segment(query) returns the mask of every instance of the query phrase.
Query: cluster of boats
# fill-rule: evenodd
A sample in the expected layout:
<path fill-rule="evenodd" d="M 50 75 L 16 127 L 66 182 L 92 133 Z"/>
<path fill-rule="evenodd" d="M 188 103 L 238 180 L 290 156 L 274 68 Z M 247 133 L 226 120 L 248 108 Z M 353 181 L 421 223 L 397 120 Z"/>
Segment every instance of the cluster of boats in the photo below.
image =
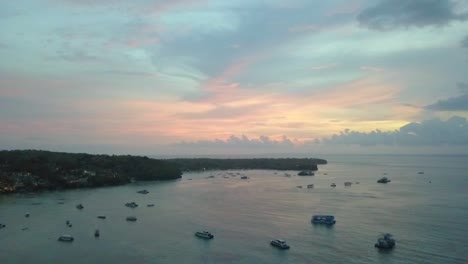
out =
<path fill-rule="evenodd" d="M 271 245 L 278 248 L 283 249 L 289 249 L 290 247 L 291 246 L 287 245 L 286 241 L 281 239 L 275 239 L 270 242 Z M 209 240 L 214 238 L 214 235 L 211 233 L 207 231 L 197 231 L 196 233 L 195 231 L 195 236 L 204 239 Z"/>

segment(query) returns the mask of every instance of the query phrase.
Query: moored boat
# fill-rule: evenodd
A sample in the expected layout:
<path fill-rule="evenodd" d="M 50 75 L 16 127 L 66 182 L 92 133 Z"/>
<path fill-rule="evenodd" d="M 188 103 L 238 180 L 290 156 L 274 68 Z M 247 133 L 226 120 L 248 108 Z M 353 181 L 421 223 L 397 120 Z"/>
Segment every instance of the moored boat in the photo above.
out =
<path fill-rule="evenodd" d="M 195 233 L 195 237 L 196 236 L 200 238 L 207 239 L 213 239 L 214 237 L 215 236 L 210 233 L 211 232 L 205 231 L 198 231 Z"/>
<path fill-rule="evenodd" d="M 316 224 L 334 225 L 336 222 L 335 217 L 331 215 L 314 215 L 311 220 L 311 223 Z"/>
<path fill-rule="evenodd" d="M 286 242 L 285 240 L 279 239 L 274 239 L 276 240 L 273 240 L 269 243 L 273 246 L 281 249 L 289 249 L 290 247 Z"/>
<path fill-rule="evenodd" d="M 65 242 L 73 242 L 74 240 L 74 238 L 70 235 L 61 235 L 58 239 L 58 241 Z"/>

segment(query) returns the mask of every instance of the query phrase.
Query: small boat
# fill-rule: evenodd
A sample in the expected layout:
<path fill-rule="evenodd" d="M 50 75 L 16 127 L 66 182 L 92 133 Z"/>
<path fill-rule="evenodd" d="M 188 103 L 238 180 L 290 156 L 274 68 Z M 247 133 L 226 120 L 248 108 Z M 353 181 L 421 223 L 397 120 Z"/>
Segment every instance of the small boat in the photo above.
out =
<path fill-rule="evenodd" d="M 4 224 L 0 224 L 0 229 L 5 228 L 7 226 Z"/>
<path fill-rule="evenodd" d="M 100 235 L 99 229 L 96 229 L 94 233 L 95 238 L 96 237 L 99 237 Z"/>
<path fill-rule="evenodd" d="M 346 182 L 345 181 L 344 186 L 348 187 L 352 185 L 352 182 Z"/>
<path fill-rule="evenodd" d="M 74 238 L 70 235 L 61 235 L 58 239 L 58 241 L 65 242 L 73 242 L 74 240 Z"/>
<path fill-rule="evenodd" d="M 66 225 L 70 225 L 71 224 L 69 220 L 67 220 L 66 223 Z"/>
<path fill-rule="evenodd" d="M 329 186 L 334 187 L 336 187 L 336 185 L 337 184 L 333 183 Z"/>
<path fill-rule="evenodd" d="M 392 181 L 387 178 L 387 177 L 383 177 L 376 182 L 381 183 L 387 183 Z"/>
<path fill-rule="evenodd" d="M 355 182 L 355 184 L 360 184 L 360 182 Z"/>
<path fill-rule="evenodd" d="M 186 180 L 193 180 L 190 178 L 188 179 Z"/>
<path fill-rule="evenodd" d="M 270 242 L 271 245 L 280 249 L 288 249 L 290 248 L 289 244 L 288 246 L 285 240 L 277 239 L 275 239 Z"/>
<path fill-rule="evenodd" d="M 314 176 L 314 173 L 310 170 L 302 170 L 304 171 L 300 171 L 297 175 L 302 176 Z"/>
<path fill-rule="evenodd" d="M 386 233 L 379 237 L 377 241 L 374 245 L 376 248 L 383 249 L 392 249 L 395 245 L 396 244 L 395 240 L 391 234 L 387 233 Z"/>
<path fill-rule="evenodd" d="M 418 174 L 425 174 L 423 173 L 425 172 L 422 171 L 418 172 Z"/>
<path fill-rule="evenodd" d="M 250 178 L 246 176 L 242 176 L 241 179 L 248 179 Z"/>
<path fill-rule="evenodd" d="M 314 188 L 314 184 L 310 184 L 306 186 L 308 187 L 306 188 Z"/>
<path fill-rule="evenodd" d="M 85 207 L 81 204 L 79 204 L 75 207 L 80 210 L 84 208 Z"/>
<path fill-rule="evenodd" d="M 133 216 L 129 216 L 125 219 L 128 221 L 137 221 L 137 218 Z"/>
<path fill-rule="evenodd" d="M 215 178 L 215 176 L 214 175 L 210 175 L 210 176 L 205 177 L 206 179 Z"/>
<path fill-rule="evenodd" d="M 137 191 L 137 193 L 142 194 L 147 194 L 150 192 L 146 190 L 139 190 L 141 191 Z"/>
<path fill-rule="evenodd" d="M 302 186 L 300 185 L 298 186 L 296 187 L 298 188 L 302 188 Z"/>
<path fill-rule="evenodd" d="M 323 173 L 323 175 L 329 175 L 327 173 Z"/>
<path fill-rule="evenodd" d="M 198 231 L 195 233 L 195 237 L 196 236 L 200 238 L 207 239 L 213 239 L 214 237 L 215 236 L 210 233 L 211 232 L 205 231 Z"/>
<path fill-rule="evenodd" d="M 336 222 L 335 217 L 331 215 L 314 215 L 311 220 L 311 223 L 316 224 L 334 225 Z"/>
<path fill-rule="evenodd" d="M 154 207 L 156 205 L 152 204 L 148 204 L 147 207 Z"/>
<path fill-rule="evenodd" d="M 31 215 L 28 213 L 26 213 L 25 216 L 27 218 Z"/>
<path fill-rule="evenodd" d="M 20 230 L 24 231 L 29 229 L 27 226 L 26 228 L 23 228 Z"/>
<path fill-rule="evenodd" d="M 134 202 L 129 202 L 131 203 L 126 203 L 125 205 L 126 207 L 135 208 L 139 205 Z"/>
<path fill-rule="evenodd" d="M 97 218 L 102 219 L 106 219 L 106 216 L 100 215 L 101 216 L 97 216 Z"/>

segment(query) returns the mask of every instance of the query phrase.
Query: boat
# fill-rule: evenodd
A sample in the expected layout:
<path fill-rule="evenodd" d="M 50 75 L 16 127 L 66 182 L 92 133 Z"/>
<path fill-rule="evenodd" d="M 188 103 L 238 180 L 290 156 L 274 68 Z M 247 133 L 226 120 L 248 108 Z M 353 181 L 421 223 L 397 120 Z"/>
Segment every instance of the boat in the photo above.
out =
<path fill-rule="evenodd" d="M 314 184 L 310 184 L 306 186 L 308 187 L 306 188 L 314 188 Z"/>
<path fill-rule="evenodd" d="M 131 208 L 135 208 L 139 205 L 134 202 L 129 202 L 131 203 L 127 203 L 124 205 Z"/>
<path fill-rule="evenodd" d="M 387 177 L 383 177 L 376 182 L 381 183 L 387 183 L 392 181 L 387 178 Z"/>
<path fill-rule="evenodd" d="M 148 204 L 147 207 L 154 207 L 154 204 Z"/>
<path fill-rule="evenodd" d="M 345 181 L 344 186 L 346 186 L 348 187 L 352 185 L 352 182 L 346 182 Z"/>
<path fill-rule="evenodd" d="M 311 220 L 311 223 L 316 224 L 334 225 L 336 222 L 335 217 L 331 215 L 314 215 Z"/>
<path fill-rule="evenodd" d="M 137 193 L 142 194 L 147 194 L 150 192 L 146 190 L 139 190 L 141 191 L 137 191 Z"/>
<path fill-rule="evenodd" d="M 128 221 L 137 221 L 137 218 L 134 216 L 129 216 L 125 219 Z"/>
<path fill-rule="evenodd" d="M 302 186 L 300 185 L 298 186 L 296 187 L 298 188 L 302 188 Z"/>
<path fill-rule="evenodd" d="M 391 234 L 387 233 L 384 234 L 380 236 L 377 241 L 374 245 L 376 248 L 383 249 L 392 249 L 395 245 L 396 244 L 395 240 Z"/>
<path fill-rule="evenodd" d="M 65 242 L 73 242 L 74 240 L 74 238 L 70 235 L 61 235 L 58 239 L 58 241 Z"/>
<path fill-rule="evenodd" d="M 0 224 L 0 229 L 5 228 L 7 226 L 4 224 Z"/>
<path fill-rule="evenodd" d="M 423 173 L 425 172 L 422 171 L 418 172 L 418 174 L 425 174 Z"/>
<path fill-rule="evenodd" d="M 246 176 L 242 176 L 241 179 L 248 179 L 250 178 Z"/>
<path fill-rule="evenodd" d="M 336 185 L 337 184 L 333 183 L 329 186 L 334 187 L 336 187 Z"/>
<path fill-rule="evenodd" d="M 302 176 L 314 176 L 314 173 L 310 170 L 302 170 L 304 171 L 300 171 L 297 175 Z"/>
<path fill-rule="evenodd" d="M 275 239 L 270 242 L 271 245 L 280 249 L 288 249 L 290 248 L 289 244 L 288 246 L 285 240 L 277 239 Z"/>
<path fill-rule="evenodd" d="M 100 235 L 99 229 L 96 229 L 94 233 L 95 238 L 96 237 L 99 237 Z"/>
<path fill-rule="evenodd" d="M 27 218 L 31 215 L 28 213 L 26 213 L 25 216 Z"/>
<path fill-rule="evenodd" d="M 106 219 L 106 216 L 101 215 L 96 218 L 102 219 Z"/>
<path fill-rule="evenodd" d="M 81 204 L 79 204 L 75 207 L 80 210 L 84 208 L 85 207 Z"/>
<path fill-rule="evenodd" d="M 213 239 L 214 237 L 215 236 L 210 233 L 211 232 L 205 231 L 198 231 L 195 233 L 195 237 L 196 236 L 200 238 L 207 239 Z"/>

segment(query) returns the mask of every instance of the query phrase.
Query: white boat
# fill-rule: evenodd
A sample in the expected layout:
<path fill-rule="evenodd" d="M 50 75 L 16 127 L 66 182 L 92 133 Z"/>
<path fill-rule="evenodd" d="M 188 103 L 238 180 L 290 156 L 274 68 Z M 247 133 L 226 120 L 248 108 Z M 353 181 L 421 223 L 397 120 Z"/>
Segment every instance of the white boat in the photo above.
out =
<path fill-rule="evenodd" d="M 196 236 L 200 238 L 207 239 L 213 239 L 214 237 L 215 236 L 210 233 L 211 232 L 205 231 L 198 231 L 195 233 L 195 237 Z"/>
<path fill-rule="evenodd" d="M 137 221 L 137 218 L 133 216 L 129 216 L 125 219 L 128 221 Z"/>
<path fill-rule="evenodd" d="M 126 203 L 125 206 L 127 207 L 134 208 L 139 207 L 137 206 L 139 205 L 134 202 L 129 202 L 131 203 Z"/>
<path fill-rule="evenodd" d="M 74 240 L 74 238 L 70 235 L 61 235 L 58 239 L 58 241 L 65 242 L 73 242 Z"/>
<path fill-rule="evenodd" d="M 392 181 L 387 178 L 387 177 L 383 177 L 376 182 L 381 183 L 387 183 Z"/>
<path fill-rule="evenodd" d="M 331 215 L 314 215 L 311 220 L 311 223 L 316 224 L 323 224 L 328 225 L 330 226 L 335 224 L 336 222 L 335 217 Z"/>
<path fill-rule="evenodd" d="M 391 234 L 387 233 L 386 233 L 379 237 L 378 239 L 374 246 L 377 248 L 382 249 L 392 249 L 395 245 L 396 244 L 395 240 Z"/>
<path fill-rule="evenodd" d="M 274 240 L 273 240 L 269 243 L 273 246 L 281 249 L 289 249 L 290 247 L 291 246 L 287 245 L 286 241 L 281 239 L 276 239 Z"/>

